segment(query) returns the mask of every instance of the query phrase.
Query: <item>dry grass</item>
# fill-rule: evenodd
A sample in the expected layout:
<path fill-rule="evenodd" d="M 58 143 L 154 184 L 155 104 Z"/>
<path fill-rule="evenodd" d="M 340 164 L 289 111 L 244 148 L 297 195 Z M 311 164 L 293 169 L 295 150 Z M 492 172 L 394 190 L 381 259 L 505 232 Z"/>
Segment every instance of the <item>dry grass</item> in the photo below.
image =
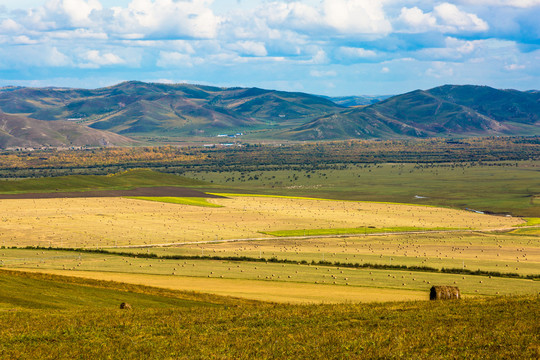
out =
<path fill-rule="evenodd" d="M 520 224 L 522 220 L 515 218 L 497 217 L 450 209 L 418 206 L 340 201 L 315 200 L 257 197 L 234 197 L 227 199 L 209 199 L 210 202 L 224 207 L 210 208 L 118 198 L 37 199 L 33 200 L 0 200 L 0 246 L 22 246 L 31 245 L 73 247 L 85 247 L 146 244 L 262 237 L 260 231 L 307 229 L 350 228 L 367 226 L 384 227 L 398 227 L 409 226 L 427 228 L 443 227 L 450 228 L 503 228 Z"/>

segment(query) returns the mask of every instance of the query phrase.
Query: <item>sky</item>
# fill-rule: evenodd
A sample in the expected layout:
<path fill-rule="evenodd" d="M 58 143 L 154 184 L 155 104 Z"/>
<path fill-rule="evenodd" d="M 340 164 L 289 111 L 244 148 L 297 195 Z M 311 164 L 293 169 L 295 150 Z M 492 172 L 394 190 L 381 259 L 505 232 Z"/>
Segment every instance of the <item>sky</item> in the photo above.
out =
<path fill-rule="evenodd" d="M 463 0 L 445 1 L 411 0 L 80 0 L 0 0 L 0 86 L 14 85 L 40 87 L 51 86 L 94 88 L 109 86 L 127 80 L 170 83 L 191 83 L 230 87 L 235 86 L 297 91 L 331 96 L 396 94 L 448 84 L 471 84 L 522 90 L 540 89 L 540 0 Z"/>

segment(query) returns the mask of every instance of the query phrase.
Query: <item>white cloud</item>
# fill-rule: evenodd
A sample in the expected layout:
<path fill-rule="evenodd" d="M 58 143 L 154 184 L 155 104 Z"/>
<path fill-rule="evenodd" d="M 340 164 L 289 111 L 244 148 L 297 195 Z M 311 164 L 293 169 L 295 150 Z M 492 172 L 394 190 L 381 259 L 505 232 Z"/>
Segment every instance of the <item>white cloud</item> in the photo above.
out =
<path fill-rule="evenodd" d="M 102 53 L 97 50 L 89 50 L 80 57 L 84 62 L 79 64 L 79 67 L 84 68 L 99 68 L 103 66 L 108 66 L 125 64 L 127 62 L 117 55 L 109 52 L 107 53 Z"/>
<path fill-rule="evenodd" d="M 320 49 L 316 51 L 316 52 L 309 61 L 304 61 L 304 63 L 318 64 L 322 64 L 330 62 L 327 54 L 324 50 Z"/>
<path fill-rule="evenodd" d="M 462 11 L 455 5 L 448 3 L 444 3 L 435 7 L 433 13 L 437 17 L 440 24 L 445 27 L 447 31 L 451 32 L 464 31 L 485 31 L 489 29 L 489 27 L 487 23 L 476 15 Z"/>
<path fill-rule="evenodd" d="M 280 1 L 266 3 L 254 12 L 260 19 L 264 19 L 270 28 L 277 29 L 290 29 L 312 35 L 328 35 L 328 32 L 343 35 L 383 35 L 389 33 L 392 29 L 390 22 L 387 18 L 383 6 L 384 1 L 374 0 L 323 0 L 321 6 L 313 6 L 297 1 L 286 2 Z"/>
<path fill-rule="evenodd" d="M 198 58 L 192 58 L 189 54 L 177 52 L 164 51 L 160 51 L 159 58 L 157 61 L 156 65 L 163 68 L 174 67 L 192 67 L 196 64 L 202 63 L 202 59 Z"/>
<path fill-rule="evenodd" d="M 388 67 L 384 67 L 381 69 L 381 73 L 385 74 L 390 72 L 390 69 Z"/>
<path fill-rule="evenodd" d="M 443 3 L 434 7 L 433 11 L 425 13 L 419 7 L 407 8 L 405 7 L 401 9 L 401 13 L 397 19 L 397 23 L 402 27 L 401 32 L 407 32 L 414 33 L 432 31 L 434 30 L 446 33 L 471 32 L 478 32 L 487 31 L 489 27 L 488 23 L 477 16 L 477 15 L 460 10 L 456 5 L 448 3 Z"/>
<path fill-rule="evenodd" d="M 472 41 L 462 40 L 452 37 L 446 37 L 444 43 L 444 47 L 434 48 L 426 48 L 418 50 L 415 54 L 416 57 L 421 59 L 440 60 L 457 60 L 470 58 L 476 54 L 477 49 L 482 48 L 486 41 L 484 40 L 476 40 Z"/>
<path fill-rule="evenodd" d="M 372 50 L 367 50 L 363 48 L 347 47 L 340 47 L 338 50 L 338 56 L 341 58 L 372 58 L 377 56 L 376 52 Z"/>
<path fill-rule="evenodd" d="M 210 7 L 212 0 L 187 0 L 183 1 L 165 0 L 133 0 L 127 8 L 113 7 L 113 31 L 119 34 L 123 34 L 133 39 L 139 37 L 170 38 L 212 38 L 216 37 L 221 19 L 213 13 Z"/>
<path fill-rule="evenodd" d="M 12 44 L 21 45 L 31 45 L 40 43 L 38 41 L 34 39 L 30 39 L 28 36 L 24 35 L 19 35 L 21 36 L 17 36 L 13 37 L 11 42 Z"/>
<path fill-rule="evenodd" d="M 83 39 L 104 40 L 108 40 L 108 35 L 103 32 L 95 32 L 91 30 L 79 28 L 74 30 L 63 30 L 51 32 L 48 33 L 47 36 L 49 39 L 64 39 L 68 40 Z"/>
<path fill-rule="evenodd" d="M 511 71 L 522 70 L 526 68 L 526 66 L 525 65 L 515 64 L 509 64 L 504 67 L 505 69 Z"/>
<path fill-rule="evenodd" d="M 444 62 L 433 62 L 431 67 L 426 70 L 425 74 L 428 76 L 436 78 L 444 78 L 449 77 L 454 75 L 454 71 L 452 66 L 448 63 Z"/>
<path fill-rule="evenodd" d="M 64 28 L 69 27 L 85 27 L 92 26 L 93 22 L 91 18 L 92 13 L 101 11 L 103 9 L 101 3 L 97 0 L 50 0 L 41 7 L 29 10 L 25 19 L 25 21 L 29 27 L 40 30 L 47 30 Z"/>
<path fill-rule="evenodd" d="M 341 33 L 350 34 L 384 34 L 388 33 L 393 29 L 383 9 L 383 1 L 377 0 L 325 0 L 323 5 L 325 22 L 331 27 L 337 30 Z"/>
<path fill-rule="evenodd" d="M 236 51 L 242 55 L 250 56 L 263 57 L 268 55 L 266 48 L 264 43 L 260 42 L 250 41 L 240 41 L 230 45 L 229 48 Z"/>
<path fill-rule="evenodd" d="M 408 27 L 408 32 L 422 32 L 430 30 L 437 26 L 437 20 L 432 13 L 425 13 L 417 7 L 409 8 L 402 8 L 399 16 L 398 21 L 404 24 Z"/>
<path fill-rule="evenodd" d="M 24 28 L 18 23 L 12 19 L 4 19 L 0 24 L 0 32 L 4 34 L 9 33 L 18 33 L 24 30 Z"/>
<path fill-rule="evenodd" d="M 70 59 L 65 54 L 60 51 L 55 47 L 46 49 L 43 53 L 42 65 L 54 67 L 58 67 L 70 65 L 71 63 Z"/>

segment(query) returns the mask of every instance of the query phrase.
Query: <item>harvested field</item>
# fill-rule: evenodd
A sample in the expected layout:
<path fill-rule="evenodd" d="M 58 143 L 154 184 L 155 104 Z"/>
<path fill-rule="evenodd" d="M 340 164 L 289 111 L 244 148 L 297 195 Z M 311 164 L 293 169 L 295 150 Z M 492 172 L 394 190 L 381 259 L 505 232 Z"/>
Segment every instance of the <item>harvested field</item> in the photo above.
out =
<path fill-rule="evenodd" d="M 534 294 L 540 291 L 540 282 L 531 280 L 471 275 L 436 273 L 416 271 L 374 269 L 364 268 L 358 269 L 335 266 L 329 266 L 221 260 L 192 260 L 135 258 L 116 255 L 72 252 L 53 250 L 49 251 L 22 249 L 2 249 L 1 253 L 4 260 L 3 266 L 9 269 L 20 269 L 104 280 L 110 280 L 147 285 L 179 290 L 191 290 L 221 295 L 227 295 L 249 299 L 285 302 L 329 302 L 396 301 L 410 295 L 423 296 L 414 298 L 427 300 L 431 286 L 444 284 L 459 287 L 465 296 Z"/>
<path fill-rule="evenodd" d="M 381 236 L 364 236 L 344 238 L 286 239 L 278 238 L 253 242 L 245 241 L 231 243 L 187 244 L 182 246 L 150 249 L 152 253 L 164 256 L 171 255 L 205 255 L 226 257 L 231 256 L 259 257 L 285 259 L 296 261 L 322 261 L 350 263 L 390 264 L 412 266 L 426 266 L 439 269 L 444 268 L 453 268 L 475 270 L 479 269 L 487 271 L 528 275 L 540 275 L 540 237 L 508 234 L 471 232 L 458 233 L 393 234 Z M 145 250 L 137 249 L 117 249 L 123 252 L 140 252 Z"/>
<path fill-rule="evenodd" d="M 115 281 L 131 284 L 152 286 L 174 290 L 193 291 L 224 296 L 231 296 L 245 299 L 295 304 L 347 303 L 425 300 L 429 298 L 427 291 L 422 291 L 378 288 L 337 286 L 287 282 L 274 282 L 238 279 L 226 279 L 197 277 L 122 273 L 86 271 L 71 271 L 51 270 L 47 273 L 80 277 L 89 279 Z"/>
<path fill-rule="evenodd" d="M 203 193 L 203 192 L 188 188 L 170 186 L 165 187 L 144 187 L 128 190 L 112 190 L 69 192 L 30 193 L 8 194 L 0 194 L 0 199 L 46 199 L 69 198 L 101 198 L 122 197 L 126 196 L 133 197 L 188 197 L 211 198 L 220 198 L 221 196 Z"/>
<path fill-rule="evenodd" d="M 312 229 L 349 228 L 372 226 L 377 228 L 392 227 L 489 229 L 507 228 L 523 223 L 522 219 L 477 214 L 470 212 L 450 209 L 420 206 L 342 201 L 252 197 L 213 198 L 208 202 L 223 206 L 219 208 L 203 207 L 113 197 L 109 198 L 76 198 L 0 200 L 0 246 L 26 246 L 101 247 L 127 245 L 152 245 L 166 243 L 253 238 L 273 238 L 259 232 L 266 231 Z"/>

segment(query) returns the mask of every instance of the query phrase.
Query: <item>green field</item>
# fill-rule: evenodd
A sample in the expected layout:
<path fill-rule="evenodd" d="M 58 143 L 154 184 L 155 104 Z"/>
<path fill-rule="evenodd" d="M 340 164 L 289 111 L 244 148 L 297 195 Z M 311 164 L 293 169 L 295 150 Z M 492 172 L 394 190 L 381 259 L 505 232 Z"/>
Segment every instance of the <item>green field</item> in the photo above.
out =
<path fill-rule="evenodd" d="M 73 175 L 57 177 L 31 179 L 11 180 L 4 180 L 0 181 L 0 193 L 10 194 L 15 193 L 67 192 L 76 191 L 105 190 L 118 190 L 131 189 L 139 187 L 174 186 L 195 186 L 204 184 L 204 182 L 183 177 L 169 174 L 160 173 L 144 169 L 135 169 L 116 174 L 106 175 Z"/>
<path fill-rule="evenodd" d="M 194 197 L 190 198 L 176 197 L 125 197 L 130 199 L 152 201 L 166 203 L 177 204 L 194 206 L 209 207 L 222 207 L 219 205 L 208 202 L 205 198 L 198 198 Z"/>
<path fill-rule="evenodd" d="M 220 304 L 237 304 L 243 300 L 197 293 L 183 292 L 143 286 L 77 278 L 73 277 L 61 277 L 47 274 L 12 271 L 2 269 L 0 273 L 0 283 L 2 287 L 0 294 L 0 312 L 19 309 L 54 309 L 63 310 L 77 308 L 104 308 L 113 309 L 119 307 L 120 303 L 126 302 L 136 308 L 159 308 L 213 306 Z"/>
<path fill-rule="evenodd" d="M 76 358 L 141 359 L 182 359 L 205 358 L 242 359 L 290 358 L 305 359 L 382 358 L 452 359 L 459 358 L 475 359 L 500 358 L 530 359 L 540 357 L 538 314 L 540 310 L 540 302 L 537 297 L 509 297 L 475 298 L 452 302 L 396 302 L 384 304 L 358 304 L 304 306 L 238 302 L 230 306 L 230 299 L 206 296 L 203 302 L 188 303 L 180 298 L 186 294 L 143 287 L 129 287 L 124 284 L 99 282 L 54 276 L 44 277 L 32 274 L 14 274 L 0 270 L 0 282 L 7 285 L 0 293 L 0 356 L 7 359 L 72 359 Z M 44 296 L 39 303 L 20 301 L 20 293 L 37 294 L 42 289 L 55 296 Z M 118 310 L 118 301 L 132 300 L 133 310 Z M 83 304 L 77 296 L 93 300 L 93 304 Z"/>
<path fill-rule="evenodd" d="M 489 162 L 482 165 L 465 163 L 429 164 L 354 164 L 344 165 L 344 169 L 252 171 L 186 172 L 184 176 L 218 184 L 233 194 L 243 191 L 252 193 L 351 200 L 424 204 L 462 208 L 521 216 L 538 217 L 540 213 L 540 203 L 538 196 L 540 192 L 540 161 L 521 161 L 511 163 Z"/>
<path fill-rule="evenodd" d="M 269 235 L 280 237 L 303 236 L 337 235 L 352 234 L 374 234 L 398 232 L 409 232 L 432 231 L 457 230 L 452 228 L 429 228 L 409 227 L 403 226 L 405 227 L 398 227 L 376 228 L 372 227 L 356 228 L 343 228 L 321 229 L 306 229 L 288 230 L 266 231 L 261 233 Z"/>

